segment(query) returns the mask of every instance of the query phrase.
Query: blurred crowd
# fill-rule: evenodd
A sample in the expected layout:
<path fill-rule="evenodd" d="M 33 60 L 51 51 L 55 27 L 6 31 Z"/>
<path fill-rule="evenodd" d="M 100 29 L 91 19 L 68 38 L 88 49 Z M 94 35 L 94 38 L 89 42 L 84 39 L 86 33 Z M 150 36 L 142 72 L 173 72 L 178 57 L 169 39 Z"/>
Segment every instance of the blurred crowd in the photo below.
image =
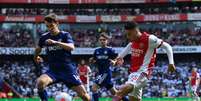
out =
<path fill-rule="evenodd" d="M 188 96 L 188 91 L 189 87 L 188 78 L 191 72 L 191 69 L 194 67 L 198 68 L 198 72 L 201 73 L 201 63 L 199 62 L 187 61 L 189 62 L 178 62 L 176 65 L 177 69 L 175 73 L 168 73 L 167 70 L 167 65 L 168 63 L 162 60 L 161 60 L 157 62 L 157 66 L 155 67 L 153 71 L 153 75 L 150 79 L 147 86 L 144 88 L 144 92 L 143 96 L 146 97 L 181 97 Z M 46 71 L 48 67 L 45 63 L 38 67 L 34 66 L 33 62 L 31 61 L 16 61 L 4 60 L 0 65 L 0 76 L 7 82 L 16 90 L 25 97 L 34 97 L 38 96 L 37 94 L 37 90 L 35 86 L 35 81 L 38 76 L 42 73 Z M 112 80 L 117 88 L 123 83 L 127 80 L 128 74 L 129 64 L 126 64 L 120 68 L 112 67 L 111 68 L 113 72 L 113 78 Z M 67 92 L 73 96 L 76 96 L 75 92 L 72 91 L 67 88 L 64 84 L 60 83 L 56 84 L 54 84 L 47 88 L 48 94 L 48 95 L 52 97 L 53 96 L 59 91 Z M 90 82 L 90 86 L 92 85 L 96 75 L 95 68 L 97 68 L 92 65 L 90 65 L 90 66 L 92 70 Z M 110 96 L 109 92 L 106 92 L 106 89 L 102 89 L 101 88 L 100 93 L 102 97 L 106 97 Z"/>
<path fill-rule="evenodd" d="M 31 30 L 24 28 L 22 28 L 18 27 L 20 28 L 4 29 L 0 28 L 0 47 L 33 47 L 34 45 L 34 41 L 32 35 L 31 37 L 32 33 Z"/>
<path fill-rule="evenodd" d="M 157 28 L 153 29 L 155 28 L 152 28 L 148 29 L 142 30 L 149 33 L 151 33 L 162 39 L 170 44 L 170 45 L 175 46 L 179 45 L 190 46 L 201 45 L 201 40 L 200 42 L 201 34 L 201 30 L 200 28 L 196 29 L 197 28 L 190 28 L 178 29 L 174 28 L 176 29 L 170 29 L 172 30 L 165 28 Z"/>
<path fill-rule="evenodd" d="M 173 6 L 163 7 L 159 6 L 161 7 L 148 7 L 138 8 L 134 7 L 120 8 L 115 7 L 109 8 L 108 7 L 102 8 L 65 8 L 53 8 L 55 9 L 49 8 L 1 8 L 0 10 L 0 14 L 3 15 L 20 15 L 18 16 L 27 15 L 46 15 L 50 13 L 54 13 L 58 15 L 137 15 L 154 14 L 167 14 L 184 13 L 197 13 L 201 12 L 201 6 Z"/>
<path fill-rule="evenodd" d="M 181 45 L 188 46 L 197 45 L 201 45 L 201 27 L 194 27 L 196 26 L 190 27 L 193 25 L 189 24 L 183 24 L 186 26 L 182 28 L 177 27 L 179 26 L 181 27 L 183 23 L 179 23 L 175 24 L 173 23 L 169 24 L 163 23 L 165 24 L 148 24 L 142 25 L 141 32 L 148 32 L 149 34 L 153 34 L 157 36 L 165 41 L 169 43 L 173 46 Z M 111 38 L 109 42 L 109 46 L 114 47 L 125 47 L 128 42 L 128 41 L 124 32 L 123 28 L 117 27 L 116 28 L 100 29 L 102 28 L 81 29 L 77 29 L 75 28 L 64 30 L 70 32 L 73 38 L 76 47 L 95 47 L 99 46 L 98 41 L 99 33 L 104 32 L 108 33 Z M 0 28 L 0 47 L 33 47 L 36 45 L 41 34 L 45 33 L 45 30 L 40 30 L 40 28 L 38 28 L 36 32 L 32 29 L 29 29 L 24 27 L 20 27 L 16 26 L 16 27 L 9 28 L 5 29 L 6 28 Z M 159 26 L 161 27 L 156 27 Z M 173 28 L 168 28 L 171 27 Z"/>

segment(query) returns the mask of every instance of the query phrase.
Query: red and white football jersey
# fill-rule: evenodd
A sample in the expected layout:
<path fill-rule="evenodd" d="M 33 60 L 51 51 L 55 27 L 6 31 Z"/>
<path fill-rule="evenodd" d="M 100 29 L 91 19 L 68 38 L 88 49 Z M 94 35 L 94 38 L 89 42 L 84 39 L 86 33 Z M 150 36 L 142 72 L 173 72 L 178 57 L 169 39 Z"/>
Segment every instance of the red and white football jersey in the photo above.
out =
<path fill-rule="evenodd" d="M 79 68 L 79 72 L 81 81 L 85 84 L 87 84 L 89 79 L 88 75 L 91 71 L 89 67 L 89 66 L 86 65 L 82 66 L 80 64 Z"/>
<path fill-rule="evenodd" d="M 156 48 L 160 47 L 163 43 L 163 41 L 155 36 L 154 35 L 150 35 L 145 32 L 144 31 L 138 41 L 134 41 L 129 43 L 126 47 L 124 51 L 125 52 L 120 53 L 120 57 L 125 56 L 125 54 L 126 54 L 131 51 L 131 63 L 130 72 L 144 72 L 148 74 L 148 76 L 150 75 L 155 64 L 156 54 Z"/>
<path fill-rule="evenodd" d="M 191 75 L 191 86 L 197 86 L 199 83 L 199 81 L 198 81 L 200 77 L 199 73 L 197 72 L 192 72 Z"/>

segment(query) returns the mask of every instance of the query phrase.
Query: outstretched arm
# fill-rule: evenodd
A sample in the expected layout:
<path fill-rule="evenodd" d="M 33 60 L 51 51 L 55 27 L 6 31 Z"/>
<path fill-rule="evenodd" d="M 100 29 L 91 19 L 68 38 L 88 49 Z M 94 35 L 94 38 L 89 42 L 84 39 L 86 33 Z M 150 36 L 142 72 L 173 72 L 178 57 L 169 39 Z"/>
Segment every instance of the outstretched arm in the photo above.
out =
<path fill-rule="evenodd" d="M 51 40 L 53 39 L 49 39 L 45 41 L 47 42 L 46 43 L 50 44 L 54 44 L 59 46 L 66 50 L 71 51 L 75 49 L 73 48 L 75 48 L 73 43 L 67 43 Z"/>
<path fill-rule="evenodd" d="M 161 44 L 161 48 L 165 49 L 168 57 L 169 62 L 168 71 L 172 72 L 176 70 L 176 68 L 174 64 L 173 53 L 172 47 L 168 44 L 168 43 L 164 42 Z"/>
<path fill-rule="evenodd" d="M 164 42 L 163 43 L 161 46 L 161 48 L 165 49 L 168 57 L 169 63 L 170 64 L 174 64 L 173 53 L 172 48 L 168 43 Z"/>
<path fill-rule="evenodd" d="M 133 43 L 129 43 L 118 55 L 116 59 L 112 60 L 110 60 L 113 65 L 122 65 L 124 61 L 123 60 L 124 57 L 128 54 L 129 54 L 130 51 L 131 53 L 131 44 Z"/>
<path fill-rule="evenodd" d="M 119 53 L 117 58 L 124 58 L 131 50 L 131 44 L 133 43 L 130 43 Z"/>
<path fill-rule="evenodd" d="M 150 41 L 153 49 L 154 48 L 160 48 L 158 47 L 165 49 L 168 57 L 169 62 L 168 71 L 172 72 L 175 71 L 176 67 L 175 69 L 174 63 L 173 54 L 172 47 L 167 43 L 153 35 L 150 35 Z"/>

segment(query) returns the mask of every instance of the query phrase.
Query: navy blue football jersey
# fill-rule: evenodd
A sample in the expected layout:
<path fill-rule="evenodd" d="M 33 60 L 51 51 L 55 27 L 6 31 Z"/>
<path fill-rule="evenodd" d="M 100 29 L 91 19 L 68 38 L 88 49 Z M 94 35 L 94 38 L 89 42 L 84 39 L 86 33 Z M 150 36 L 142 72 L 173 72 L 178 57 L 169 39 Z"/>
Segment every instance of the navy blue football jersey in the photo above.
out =
<path fill-rule="evenodd" d="M 42 35 L 39 41 L 39 47 L 47 49 L 46 50 L 46 51 L 48 62 L 50 69 L 51 70 L 56 72 L 61 71 L 65 72 L 66 73 L 74 73 L 76 70 L 76 66 L 73 66 L 72 64 L 72 60 L 71 51 L 65 50 L 61 47 L 57 45 L 48 45 L 46 42 L 47 39 L 51 39 L 57 41 L 67 43 L 74 43 L 72 38 L 70 34 L 70 33 L 62 31 L 59 31 L 61 32 L 57 35 L 53 35 L 49 32 L 46 33 Z"/>
<path fill-rule="evenodd" d="M 93 56 L 96 61 L 96 64 L 98 68 L 100 74 L 111 71 L 110 69 L 111 63 L 110 59 L 115 59 L 117 55 L 113 49 L 109 47 L 104 47 L 106 48 L 97 48 L 94 52 L 94 56 Z"/>

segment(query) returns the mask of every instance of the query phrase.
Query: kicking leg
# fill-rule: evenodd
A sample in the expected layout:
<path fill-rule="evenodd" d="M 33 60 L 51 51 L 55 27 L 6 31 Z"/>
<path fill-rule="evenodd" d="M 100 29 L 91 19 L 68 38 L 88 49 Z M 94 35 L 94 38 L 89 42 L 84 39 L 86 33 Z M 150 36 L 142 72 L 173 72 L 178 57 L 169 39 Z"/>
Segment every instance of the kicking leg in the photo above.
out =
<path fill-rule="evenodd" d="M 41 100 L 42 101 L 48 101 L 48 96 L 46 90 L 45 92 L 45 88 L 48 84 L 53 83 L 53 80 L 46 74 L 44 74 L 40 76 L 37 80 L 37 81 L 36 85 L 38 89 L 38 93 Z"/>
<path fill-rule="evenodd" d="M 91 100 L 90 97 L 85 88 L 83 85 L 77 85 L 79 86 L 75 86 L 71 88 L 76 92 L 77 92 L 77 93 L 83 100 L 84 101 L 90 101 Z"/>
<path fill-rule="evenodd" d="M 93 99 L 94 101 L 98 101 L 99 97 L 99 93 L 98 92 L 99 86 L 96 84 L 95 83 L 92 87 L 92 89 L 93 95 L 92 93 Z"/>

